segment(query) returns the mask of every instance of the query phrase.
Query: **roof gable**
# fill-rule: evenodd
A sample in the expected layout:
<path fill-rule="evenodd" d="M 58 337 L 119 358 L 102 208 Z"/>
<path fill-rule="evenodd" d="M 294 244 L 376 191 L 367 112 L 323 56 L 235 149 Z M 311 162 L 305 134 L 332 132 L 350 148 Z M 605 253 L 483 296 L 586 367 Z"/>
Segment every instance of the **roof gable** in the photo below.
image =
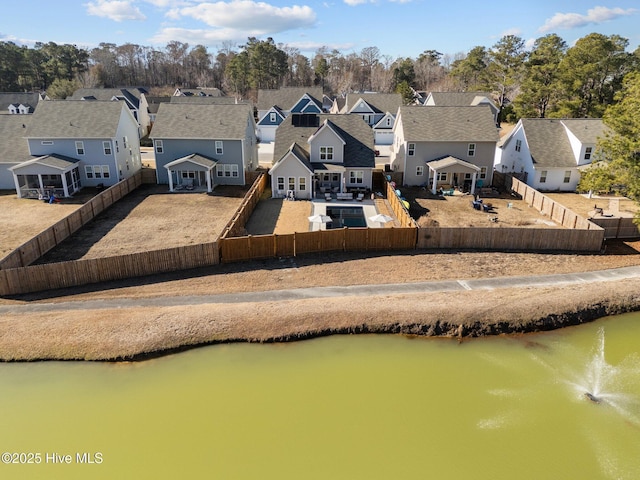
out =
<path fill-rule="evenodd" d="M 321 107 L 321 103 L 316 100 L 323 97 L 322 87 L 285 87 L 278 89 L 260 89 L 258 92 L 257 109 L 262 111 L 266 110 L 275 105 L 286 111 L 290 111 L 299 101 L 305 95 L 313 99 L 315 103 Z"/>
<path fill-rule="evenodd" d="M 310 144 L 312 143 L 326 132 L 330 132 L 334 136 L 344 145 L 346 144 L 345 140 L 342 137 L 338 132 L 336 127 L 329 119 L 325 119 L 322 125 L 318 129 L 318 130 L 309 137 L 308 142 Z"/>
<path fill-rule="evenodd" d="M 280 167 L 286 163 L 289 159 L 293 159 L 301 163 L 309 172 L 313 173 L 314 169 L 310 161 L 310 157 L 308 151 L 304 150 L 299 144 L 295 143 L 290 146 L 290 147 L 285 153 L 269 170 L 269 174 L 272 174 L 274 172 Z"/>
<path fill-rule="evenodd" d="M 344 110 L 345 111 L 350 113 L 356 104 L 362 99 L 373 111 L 372 113 L 396 113 L 399 107 L 403 105 L 402 96 L 396 93 L 389 94 L 381 93 L 369 93 L 355 94 L 351 93 L 347 95 Z"/>

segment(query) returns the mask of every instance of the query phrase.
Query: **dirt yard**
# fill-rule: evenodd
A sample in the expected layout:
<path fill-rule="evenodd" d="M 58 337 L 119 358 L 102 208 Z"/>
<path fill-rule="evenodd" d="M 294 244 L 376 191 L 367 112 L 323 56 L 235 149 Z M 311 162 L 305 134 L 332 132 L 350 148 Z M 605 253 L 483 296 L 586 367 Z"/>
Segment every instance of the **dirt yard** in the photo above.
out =
<path fill-rule="evenodd" d="M 240 205 L 247 187 L 218 186 L 213 194 L 199 193 L 186 193 L 172 194 L 168 192 L 166 185 L 143 185 L 112 206 L 44 256 L 38 263 L 47 263 L 70 260 L 94 258 L 188 245 L 215 241 Z"/>
<path fill-rule="evenodd" d="M 631 200 L 627 198 L 614 196 L 594 196 L 591 198 L 585 195 L 573 193 L 545 193 L 545 195 L 581 216 L 587 218 L 597 216 L 595 209 L 600 207 L 605 215 L 610 214 L 614 216 L 633 217 L 638 211 L 638 206 Z"/>
<path fill-rule="evenodd" d="M 557 228 L 563 228 L 533 208 L 529 207 L 525 202 L 509 195 L 502 195 L 497 198 L 482 198 L 484 204 L 492 205 L 488 212 L 476 210 L 472 207 L 473 196 L 457 192 L 452 196 L 437 196 L 419 187 L 403 187 L 400 191 L 410 204 L 409 212 L 421 227 L 431 226 L 454 227 L 492 227 L 499 228 L 503 226 L 514 227 Z"/>
<path fill-rule="evenodd" d="M 70 199 L 66 199 L 59 203 L 51 204 L 34 199 L 19 199 L 14 191 L 0 191 L 0 231 L 0 258 L 3 258 L 18 247 L 76 210 L 96 193 L 94 189 L 86 189 L 79 195 Z"/>

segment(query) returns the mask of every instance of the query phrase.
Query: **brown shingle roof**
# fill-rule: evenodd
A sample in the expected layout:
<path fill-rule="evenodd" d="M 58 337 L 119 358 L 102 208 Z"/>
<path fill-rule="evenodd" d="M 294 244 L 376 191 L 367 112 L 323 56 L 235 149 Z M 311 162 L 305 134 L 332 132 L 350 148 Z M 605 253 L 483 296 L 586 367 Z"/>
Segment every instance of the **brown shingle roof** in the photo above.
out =
<path fill-rule="evenodd" d="M 493 115 L 489 106 L 459 107 L 446 107 L 402 106 L 400 110 L 399 118 L 404 132 L 405 141 L 456 142 L 497 142 L 499 138 Z M 396 127 L 400 128 L 397 118 Z"/>
<path fill-rule="evenodd" d="M 159 108 L 155 123 L 150 134 L 151 138 L 214 139 L 245 139 L 249 118 L 254 118 L 251 106 L 245 104 L 233 105 L 203 105 L 164 103 Z"/>

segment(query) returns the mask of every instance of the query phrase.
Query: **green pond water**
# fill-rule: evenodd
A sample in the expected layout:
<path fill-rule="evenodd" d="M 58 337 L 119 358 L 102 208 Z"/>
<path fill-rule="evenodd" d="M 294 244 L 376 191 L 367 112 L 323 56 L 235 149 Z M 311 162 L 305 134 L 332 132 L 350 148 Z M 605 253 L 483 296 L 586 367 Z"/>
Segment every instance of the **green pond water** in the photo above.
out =
<path fill-rule="evenodd" d="M 56 362 L 0 365 L 0 453 L 0 479 L 112 479 L 116 478 L 319 479 L 637 479 L 640 475 L 640 360 L 636 353 L 640 344 L 640 314 L 603 319 L 592 324 L 542 334 L 458 341 L 394 336 L 337 336 L 296 343 L 274 345 L 240 344 L 212 346 L 140 363 L 118 364 Z M 601 400 L 598 405 L 583 396 L 588 389 Z"/>

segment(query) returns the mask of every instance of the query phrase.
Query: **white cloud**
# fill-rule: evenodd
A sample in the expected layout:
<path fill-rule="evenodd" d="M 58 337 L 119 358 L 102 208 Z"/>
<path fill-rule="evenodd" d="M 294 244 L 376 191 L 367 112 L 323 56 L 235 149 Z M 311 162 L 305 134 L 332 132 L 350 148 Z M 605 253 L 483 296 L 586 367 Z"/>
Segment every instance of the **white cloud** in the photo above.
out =
<path fill-rule="evenodd" d="M 255 34 L 276 33 L 299 28 L 313 26 L 316 21 L 316 15 L 312 8 L 308 6 L 277 7 L 263 2 L 257 2 L 250 0 L 233 0 L 229 2 L 203 3 L 195 6 L 173 9 L 169 13 L 170 18 L 176 19 L 180 17 L 190 17 L 200 21 L 212 27 L 248 32 L 260 32 Z"/>
<path fill-rule="evenodd" d="M 508 36 L 519 36 L 523 33 L 522 32 L 519 28 L 514 27 L 506 30 L 503 33 L 502 31 L 501 37 Z"/>
<path fill-rule="evenodd" d="M 541 32 L 548 32 L 559 29 L 570 29 L 577 28 L 591 24 L 596 24 L 605 22 L 622 16 L 626 16 L 634 14 L 638 10 L 634 9 L 610 8 L 598 6 L 588 10 L 586 15 L 575 13 L 557 13 L 551 18 L 546 20 L 544 25 L 538 30 Z"/>
<path fill-rule="evenodd" d="M 371 0 L 344 0 L 344 3 L 350 6 L 355 6 L 367 3 L 373 3 L 373 1 Z"/>
<path fill-rule="evenodd" d="M 146 18 L 144 14 L 135 6 L 130 1 L 108 0 L 98 0 L 94 3 L 88 3 L 84 5 L 87 9 L 87 13 L 90 15 L 108 18 L 118 22 L 125 20 L 145 20 Z"/>

